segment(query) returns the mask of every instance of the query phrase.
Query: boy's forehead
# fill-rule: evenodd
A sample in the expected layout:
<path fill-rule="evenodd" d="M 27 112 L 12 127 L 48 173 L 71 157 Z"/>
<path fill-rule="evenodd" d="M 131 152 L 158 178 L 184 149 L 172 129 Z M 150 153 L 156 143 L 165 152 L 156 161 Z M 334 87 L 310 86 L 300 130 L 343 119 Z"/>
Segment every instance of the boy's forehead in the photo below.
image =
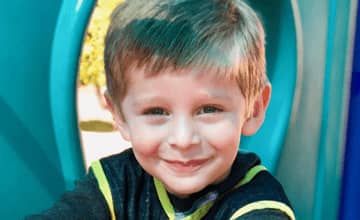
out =
<path fill-rule="evenodd" d="M 157 77 L 155 76 L 168 75 L 173 76 L 172 79 L 186 75 L 191 75 L 194 79 L 207 79 L 213 81 L 225 81 L 229 80 L 232 81 L 234 77 L 225 76 L 225 74 L 221 73 L 221 70 L 214 68 L 192 67 L 174 68 L 176 67 L 170 66 L 166 67 L 155 73 L 150 71 L 148 66 L 146 65 L 139 67 L 135 65 L 131 65 L 133 66 L 129 69 L 127 74 L 128 83 L 133 83 L 139 80 L 147 80 Z"/>
<path fill-rule="evenodd" d="M 198 97 L 215 99 L 230 100 L 232 95 L 236 93 L 240 90 L 236 81 L 218 76 L 215 72 L 207 71 L 202 69 L 196 68 L 172 69 L 174 68 L 165 69 L 156 75 L 146 75 L 146 67 L 141 68 L 133 67 L 129 78 L 126 95 L 128 95 L 140 92 L 147 100 L 154 95 L 157 96 L 155 97 L 164 95 L 164 90 L 171 93 L 182 90 L 181 95 L 182 97 L 186 93 L 185 88 L 191 89 L 195 89 Z M 144 94 L 145 91 L 151 91 L 153 94 Z M 178 90 L 179 86 L 182 89 Z"/>

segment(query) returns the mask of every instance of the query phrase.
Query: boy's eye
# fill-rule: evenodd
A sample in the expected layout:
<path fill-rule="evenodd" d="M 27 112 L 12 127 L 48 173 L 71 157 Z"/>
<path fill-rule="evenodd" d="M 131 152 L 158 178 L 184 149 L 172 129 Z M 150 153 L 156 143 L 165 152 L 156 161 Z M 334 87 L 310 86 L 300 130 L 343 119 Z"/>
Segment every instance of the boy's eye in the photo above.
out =
<path fill-rule="evenodd" d="M 151 108 L 144 111 L 144 114 L 147 115 L 169 115 L 167 111 L 162 108 L 156 107 L 155 108 Z"/>
<path fill-rule="evenodd" d="M 217 107 L 213 106 L 206 106 L 202 107 L 198 113 L 199 114 L 206 114 L 213 113 L 222 112 L 223 110 Z"/>

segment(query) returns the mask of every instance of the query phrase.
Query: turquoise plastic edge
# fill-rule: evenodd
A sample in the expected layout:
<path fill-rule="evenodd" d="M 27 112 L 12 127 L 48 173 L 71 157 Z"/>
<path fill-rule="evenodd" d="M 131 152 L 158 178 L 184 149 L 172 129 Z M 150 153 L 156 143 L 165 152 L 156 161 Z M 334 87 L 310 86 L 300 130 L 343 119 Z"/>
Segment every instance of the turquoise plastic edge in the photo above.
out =
<path fill-rule="evenodd" d="M 248 137 L 242 137 L 241 149 L 253 151 L 259 154 L 264 164 L 270 172 L 275 172 L 281 152 L 284 139 L 285 138 L 292 109 L 297 79 L 299 67 L 302 63 L 298 62 L 298 57 L 302 55 L 297 47 L 297 31 L 295 21 L 294 13 L 300 14 L 293 11 L 298 9 L 296 7 L 292 7 L 291 2 L 284 2 L 282 10 L 282 18 L 286 17 L 291 19 L 284 19 L 280 29 L 279 40 L 279 47 L 274 64 L 274 71 L 272 74 L 271 82 L 273 91 L 271 100 L 263 126 L 254 136 Z M 286 56 L 286 60 L 282 59 Z"/>
<path fill-rule="evenodd" d="M 55 136 L 58 152 L 66 186 L 67 189 L 72 188 L 74 180 L 77 179 L 85 173 L 84 164 L 80 144 L 76 105 L 76 93 L 78 62 L 85 30 L 95 2 L 95 0 L 90 0 L 84 1 L 78 0 L 64 0 L 61 7 L 53 42 L 50 67 L 50 89 L 51 111 L 54 128 Z"/>

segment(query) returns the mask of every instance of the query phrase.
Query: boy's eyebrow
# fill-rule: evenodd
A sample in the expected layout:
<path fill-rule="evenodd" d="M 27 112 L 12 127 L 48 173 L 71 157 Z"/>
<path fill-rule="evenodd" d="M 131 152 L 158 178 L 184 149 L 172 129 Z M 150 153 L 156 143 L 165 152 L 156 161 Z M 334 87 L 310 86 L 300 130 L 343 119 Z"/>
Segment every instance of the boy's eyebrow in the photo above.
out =
<path fill-rule="evenodd" d="M 133 101 L 133 103 L 132 103 L 134 107 L 138 107 L 144 104 L 145 102 L 145 104 L 155 102 L 156 104 L 161 96 L 143 96 L 145 97 L 138 98 Z"/>
<path fill-rule="evenodd" d="M 214 99 L 220 99 L 231 100 L 231 96 L 225 93 L 218 92 L 214 92 L 204 91 L 200 93 L 202 94 L 201 95 L 207 98 Z"/>

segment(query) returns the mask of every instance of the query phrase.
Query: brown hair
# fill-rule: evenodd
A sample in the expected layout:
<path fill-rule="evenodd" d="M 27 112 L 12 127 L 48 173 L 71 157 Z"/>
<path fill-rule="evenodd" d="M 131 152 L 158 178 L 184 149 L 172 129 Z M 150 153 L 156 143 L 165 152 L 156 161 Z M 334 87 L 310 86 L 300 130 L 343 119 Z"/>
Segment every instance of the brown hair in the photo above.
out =
<path fill-rule="evenodd" d="M 248 106 L 261 90 L 263 83 L 267 80 L 265 66 L 265 47 L 263 27 L 256 13 L 241 0 L 128 0 L 128 2 L 119 5 L 113 12 L 109 28 L 106 36 L 104 56 L 108 93 L 118 107 L 126 94 L 126 87 L 132 67 L 142 68 L 147 67 L 147 75 L 152 76 L 160 73 L 167 68 L 201 68 L 208 69 L 222 77 L 236 80 Z"/>

